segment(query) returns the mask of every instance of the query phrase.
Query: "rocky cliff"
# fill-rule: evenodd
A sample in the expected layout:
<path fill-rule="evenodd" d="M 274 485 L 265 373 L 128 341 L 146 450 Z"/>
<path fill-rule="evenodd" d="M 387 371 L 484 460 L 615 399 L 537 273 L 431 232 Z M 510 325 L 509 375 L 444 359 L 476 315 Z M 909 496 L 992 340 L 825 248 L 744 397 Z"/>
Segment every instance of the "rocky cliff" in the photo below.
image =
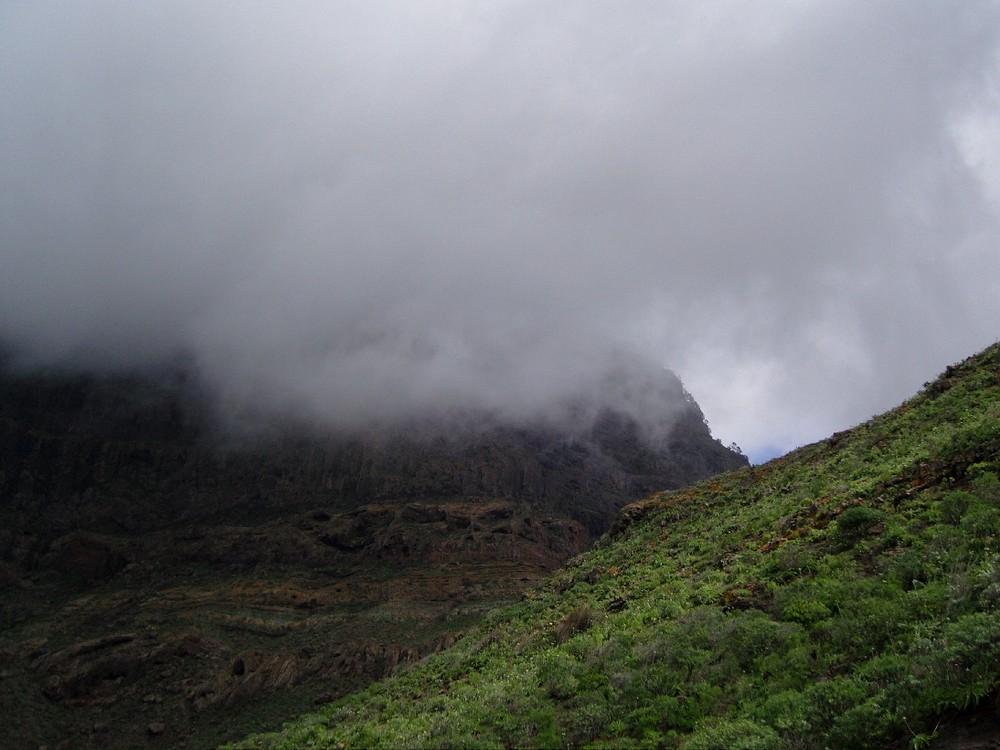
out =
<path fill-rule="evenodd" d="M 286 708 L 332 698 L 447 643 L 486 608 L 512 598 L 606 530 L 620 506 L 651 491 L 676 487 L 747 462 L 712 439 L 699 408 L 671 374 L 657 373 L 655 387 L 664 412 L 656 430 L 618 403 L 579 402 L 575 420 L 512 424 L 491 416 L 346 435 L 320 432 L 315 426 L 281 424 L 248 438 L 223 427 L 184 377 L 104 377 L 56 374 L 0 377 L 0 697 L 2 714 L 26 716 L 8 746 L 124 747 L 156 742 L 197 748 L 277 722 Z"/>

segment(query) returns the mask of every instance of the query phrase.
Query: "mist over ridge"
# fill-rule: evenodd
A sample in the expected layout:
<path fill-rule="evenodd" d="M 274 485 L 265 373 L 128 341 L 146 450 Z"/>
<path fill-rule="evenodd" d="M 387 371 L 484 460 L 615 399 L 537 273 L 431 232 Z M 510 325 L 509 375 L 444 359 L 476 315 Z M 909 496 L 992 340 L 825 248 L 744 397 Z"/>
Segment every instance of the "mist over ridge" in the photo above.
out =
<path fill-rule="evenodd" d="M 212 379 L 198 385 L 199 393 L 210 402 L 218 426 L 234 440 L 241 435 L 265 434 L 274 429 L 302 428 L 322 434 L 361 435 L 377 440 L 397 432 L 418 439 L 471 439 L 498 429 L 541 429 L 573 438 L 588 438 L 596 423 L 610 413 L 634 423 L 645 444 L 656 445 L 665 442 L 678 418 L 705 417 L 676 374 L 635 354 L 627 355 L 619 351 L 588 372 L 582 368 L 560 381 L 557 363 L 552 363 L 552 374 L 526 371 L 504 375 L 524 382 L 494 380 L 478 390 L 454 383 L 455 372 L 437 381 L 425 380 L 427 373 L 409 365 L 387 374 L 377 373 L 366 381 L 308 380 L 292 391 L 282 379 L 257 390 L 236 391 L 214 388 Z M 412 376 L 412 382 L 400 378 L 400 373 Z M 520 385 L 526 390 L 519 394 L 515 386 Z"/>
<path fill-rule="evenodd" d="M 122 372 L 184 359 L 228 413 L 310 415 L 337 426 L 384 422 L 439 410 L 480 410 L 521 419 L 593 389 L 619 351 L 634 352 L 677 373 L 704 409 L 718 437 L 758 453 L 768 446 L 784 449 L 856 423 L 902 399 L 945 362 L 995 339 L 1000 310 L 1000 150 L 1000 11 L 994 2 L 964 2 L 960 13 L 938 3 L 741 6 L 723 2 L 608 7 L 595 1 L 549 8 L 526 3 L 324 4 L 258 8 L 177 0 L 143 6 L 111 1 L 86 8 L 7 4 L 0 13 L 0 125 L 1 231 L 0 340 L 15 350 L 21 365 Z"/>

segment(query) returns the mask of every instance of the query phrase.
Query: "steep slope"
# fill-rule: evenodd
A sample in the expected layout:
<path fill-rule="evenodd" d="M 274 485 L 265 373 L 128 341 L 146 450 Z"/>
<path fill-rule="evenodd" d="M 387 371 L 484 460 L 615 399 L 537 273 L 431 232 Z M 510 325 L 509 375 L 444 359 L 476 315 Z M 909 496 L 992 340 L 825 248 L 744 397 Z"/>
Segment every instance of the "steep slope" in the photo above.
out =
<path fill-rule="evenodd" d="M 152 379 L 48 375 L 0 377 L 0 715 L 24 717 L 0 730 L 3 747 L 132 747 L 155 743 L 198 748 L 280 724 L 280 718 L 340 696 L 450 642 L 490 607 L 515 600 L 527 586 L 587 547 L 625 503 L 663 486 L 678 486 L 747 462 L 711 438 L 699 409 L 673 376 L 660 370 L 653 379 L 620 373 L 615 382 L 661 407 L 660 432 L 642 426 L 628 410 L 629 399 L 579 399 L 572 423 L 511 424 L 485 416 L 439 426 L 412 425 L 410 430 L 333 436 L 299 425 L 285 425 L 246 441 L 222 430 L 182 376 Z"/>
<path fill-rule="evenodd" d="M 238 747 L 511 747 L 848 748 L 993 747 L 977 741 L 997 736 L 1000 672 L 1000 344 L 948 370 L 900 408 L 760 467 L 743 469 L 679 491 L 654 496 L 626 508 L 611 533 L 513 606 L 495 612 L 452 648 L 287 727 L 281 734 L 249 738 Z"/>

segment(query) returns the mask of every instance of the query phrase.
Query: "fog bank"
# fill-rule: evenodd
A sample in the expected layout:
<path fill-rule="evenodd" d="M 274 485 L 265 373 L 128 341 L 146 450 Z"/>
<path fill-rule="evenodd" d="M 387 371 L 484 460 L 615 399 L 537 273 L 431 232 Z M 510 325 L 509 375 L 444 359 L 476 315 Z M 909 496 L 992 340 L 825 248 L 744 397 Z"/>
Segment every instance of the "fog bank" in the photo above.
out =
<path fill-rule="evenodd" d="M 279 6 L 194 2 L 6 3 L 0 10 L 0 180 L 0 337 L 24 363 L 118 370 L 186 359 L 228 411 L 309 414 L 342 427 L 464 407 L 525 415 L 593 386 L 623 350 L 672 368 L 703 407 L 717 436 L 761 457 L 827 435 L 898 403 L 945 366 L 997 339 L 1000 316 L 1000 6 L 993 2 L 779 3 L 752 5 L 719 1 L 704 3 L 297 3 Z"/>

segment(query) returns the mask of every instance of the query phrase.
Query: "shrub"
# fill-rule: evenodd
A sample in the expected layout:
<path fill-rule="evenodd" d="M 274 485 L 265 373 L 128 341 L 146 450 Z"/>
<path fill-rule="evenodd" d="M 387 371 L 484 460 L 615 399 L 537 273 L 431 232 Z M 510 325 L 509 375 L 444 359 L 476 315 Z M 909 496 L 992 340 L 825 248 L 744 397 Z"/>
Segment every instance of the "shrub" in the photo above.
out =
<path fill-rule="evenodd" d="M 742 669 L 750 669 L 757 660 L 772 652 L 787 652 L 789 643 L 800 631 L 795 625 L 775 622 L 759 611 L 752 610 L 744 614 L 734 618 L 728 629 L 726 648 L 737 661 Z"/>
<path fill-rule="evenodd" d="M 734 720 L 720 720 L 699 729 L 683 741 L 680 746 L 681 750 L 776 750 L 787 746 L 772 728 L 747 719 L 738 719 Z"/>
<path fill-rule="evenodd" d="M 909 548 L 897 555 L 893 561 L 890 568 L 893 577 L 898 580 L 904 591 L 910 591 L 928 581 L 928 572 L 925 560 L 925 552 L 919 548 Z"/>
<path fill-rule="evenodd" d="M 678 725 L 678 719 L 682 713 L 680 702 L 677 698 L 671 695 L 647 695 L 639 702 L 639 707 L 626 714 L 625 721 L 629 734 L 649 738 L 652 734 L 662 737 L 663 733 Z"/>
<path fill-rule="evenodd" d="M 815 599 L 794 599 L 785 605 L 782 611 L 782 619 L 789 622 L 796 622 L 807 627 L 830 617 L 832 611 L 822 602 Z"/>
<path fill-rule="evenodd" d="M 884 520 L 886 514 L 878 509 L 862 505 L 847 508 L 839 517 L 837 523 L 837 535 L 843 541 L 849 543 L 855 542 Z"/>
<path fill-rule="evenodd" d="M 848 596 L 841 604 L 839 615 L 833 620 L 828 635 L 831 645 L 846 659 L 861 661 L 870 657 L 889 644 L 899 635 L 907 616 L 906 601 L 901 593 L 887 589 L 879 595 L 860 595 Z"/>
<path fill-rule="evenodd" d="M 882 550 L 890 550 L 896 548 L 903 548 L 908 547 L 916 541 L 916 537 L 907 529 L 905 523 L 901 520 L 899 516 L 889 516 L 884 523 L 884 529 L 880 539 L 880 546 Z"/>
<path fill-rule="evenodd" d="M 805 694 L 812 706 L 811 717 L 815 726 L 822 727 L 831 727 L 839 716 L 852 707 L 865 701 L 867 697 L 865 689 L 851 679 L 844 677 L 839 677 L 834 679 L 813 684 L 806 688 Z"/>
<path fill-rule="evenodd" d="M 1000 624 L 993 613 L 979 612 L 965 615 L 952 622 L 934 639 L 922 639 L 914 643 L 909 653 L 914 662 L 913 673 L 921 678 L 921 688 L 917 700 L 916 713 L 929 717 L 950 710 L 963 710 L 975 704 L 1000 683 L 1000 670 L 996 667 L 1000 652 Z"/>
<path fill-rule="evenodd" d="M 977 539 L 984 540 L 1000 534 L 1000 509 L 994 508 L 983 508 L 969 513 L 961 520 L 961 528 L 963 532 Z"/>
<path fill-rule="evenodd" d="M 566 730 L 566 744 L 573 746 L 578 746 L 595 737 L 610 723 L 609 708 L 602 702 L 588 702 L 572 710 Z"/>
<path fill-rule="evenodd" d="M 995 473 L 986 470 L 974 478 L 971 483 L 972 493 L 982 501 L 992 504 L 1000 504 L 1000 480 Z"/>
<path fill-rule="evenodd" d="M 527 718 L 529 725 L 534 732 L 533 742 L 536 746 L 544 748 L 561 746 L 562 742 L 559 730 L 556 724 L 554 713 L 551 708 L 543 707 L 530 714 Z"/>
<path fill-rule="evenodd" d="M 983 608 L 992 609 L 1000 607 L 1000 557 L 994 556 L 993 558 L 984 562 L 975 573 L 974 580 L 975 591 Z"/>
<path fill-rule="evenodd" d="M 876 699 L 870 699 L 849 708 L 834 721 L 832 726 L 826 734 L 826 738 L 831 747 L 881 750 L 891 743 L 887 742 L 894 734 L 898 734 L 897 719 Z"/>
<path fill-rule="evenodd" d="M 760 709 L 758 718 L 762 719 L 775 728 L 784 732 L 803 734 L 809 731 L 812 727 L 811 720 L 813 716 L 813 710 L 810 702 L 800 690 L 789 689 L 773 695 L 766 700 Z"/>
<path fill-rule="evenodd" d="M 778 582 L 787 582 L 799 577 L 815 574 L 817 564 L 815 554 L 796 541 L 791 541 L 778 548 L 769 558 L 764 566 L 764 570 L 769 577 Z"/>
<path fill-rule="evenodd" d="M 968 511 L 972 504 L 976 501 L 976 497 L 970 493 L 962 491 L 953 491 L 945 494 L 940 501 L 939 506 L 942 519 L 945 523 L 957 526 Z"/>
<path fill-rule="evenodd" d="M 593 611 L 589 604 L 585 604 L 578 607 L 558 622 L 555 628 L 554 635 L 557 644 L 561 644 L 573 636 L 588 629 L 594 623 L 594 616 Z"/>
<path fill-rule="evenodd" d="M 573 672 L 573 662 L 567 656 L 557 653 L 552 653 L 547 655 L 540 665 L 538 671 L 538 680 L 544 691 L 550 698 L 561 701 L 568 700 L 577 694 L 579 687 L 579 683 Z"/>

